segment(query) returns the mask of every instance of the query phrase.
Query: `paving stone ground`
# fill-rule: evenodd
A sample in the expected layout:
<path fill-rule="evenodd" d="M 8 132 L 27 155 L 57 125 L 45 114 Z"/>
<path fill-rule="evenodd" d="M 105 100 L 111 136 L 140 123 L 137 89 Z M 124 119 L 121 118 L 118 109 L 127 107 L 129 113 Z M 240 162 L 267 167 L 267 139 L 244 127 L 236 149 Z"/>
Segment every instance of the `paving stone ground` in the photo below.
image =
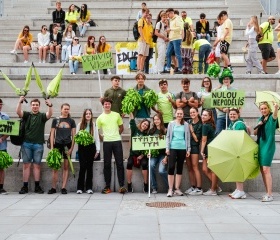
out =
<path fill-rule="evenodd" d="M 253 240 L 265 239 L 280 240 L 280 193 L 274 193 L 274 201 L 269 203 L 262 203 L 259 199 L 263 193 L 256 192 L 247 194 L 247 199 L 235 200 L 228 197 L 228 193 L 223 193 L 218 196 L 187 196 L 167 198 L 165 194 L 152 194 L 149 199 L 147 194 L 135 193 L 122 195 L 118 193 L 113 193 L 106 195 L 95 193 L 91 195 L 70 193 L 66 195 L 57 194 L 51 195 L 46 194 L 40 195 L 32 193 L 25 195 L 20 195 L 16 193 L 10 193 L 6 195 L 0 195 L 0 239 L 17 240 L 50 240 L 54 239 L 65 240 L 80 239 L 109 240 L 179 240 L 183 239 L 202 240 L 234 240 L 238 239 Z M 163 201 L 186 203 L 184 207 L 169 209 L 155 208 L 146 206 L 146 203 Z"/>

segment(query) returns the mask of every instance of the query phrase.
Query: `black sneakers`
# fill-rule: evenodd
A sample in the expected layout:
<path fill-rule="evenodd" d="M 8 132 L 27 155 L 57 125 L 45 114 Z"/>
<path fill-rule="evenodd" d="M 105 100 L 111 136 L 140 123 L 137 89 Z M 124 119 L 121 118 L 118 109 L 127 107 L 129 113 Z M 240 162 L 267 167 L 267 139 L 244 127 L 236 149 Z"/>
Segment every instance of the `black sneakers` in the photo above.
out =
<path fill-rule="evenodd" d="M 35 191 L 34 192 L 39 194 L 43 194 L 44 193 L 43 189 L 39 186 L 37 186 L 36 188 L 35 186 Z"/>
<path fill-rule="evenodd" d="M 148 184 L 144 183 L 143 190 L 144 193 L 148 193 Z"/>
<path fill-rule="evenodd" d="M 61 194 L 67 194 L 67 189 L 63 188 L 61 190 Z"/>
<path fill-rule="evenodd" d="M 23 186 L 19 192 L 19 194 L 24 194 L 28 193 L 28 187 Z"/>
<path fill-rule="evenodd" d="M 7 191 L 2 188 L 1 190 L 0 188 L 0 194 L 5 195 L 9 194 L 7 192 Z"/>
<path fill-rule="evenodd" d="M 128 193 L 133 193 L 133 190 L 132 183 L 128 183 L 127 185 L 127 189 Z"/>
<path fill-rule="evenodd" d="M 48 194 L 52 194 L 56 193 L 56 189 L 52 188 L 48 191 Z"/>

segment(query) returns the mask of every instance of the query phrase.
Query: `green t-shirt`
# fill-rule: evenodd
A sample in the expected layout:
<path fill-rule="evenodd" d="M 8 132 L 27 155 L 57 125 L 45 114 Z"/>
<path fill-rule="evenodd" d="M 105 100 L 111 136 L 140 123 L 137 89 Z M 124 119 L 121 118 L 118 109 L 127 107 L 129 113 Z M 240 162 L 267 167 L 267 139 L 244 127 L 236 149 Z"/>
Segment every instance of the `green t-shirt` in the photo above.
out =
<path fill-rule="evenodd" d="M 140 109 L 138 109 L 136 114 L 135 117 L 136 118 L 150 118 L 149 113 L 149 112 L 143 101 L 142 102 L 140 106 Z M 141 98 L 144 94 L 144 89 L 142 88 L 143 89 L 139 89 L 138 92 L 141 96 Z"/>
<path fill-rule="evenodd" d="M 30 143 L 40 144 L 44 144 L 45 140 L 44 138 L 45 126 L 46 121 L 48 120 L 45 113 L 38 112 L 37 114 L 31 113 L 33 112 L 28 112 L 24 111 L 23 114 L 23 119 L 26 120 L 27 120 L 25 126 L 25 134 L 24 141 Z"/>
<path fill-rule="evenodd" d="M 172 104 L 168 99 L 169 96 L 172 100 L 175 100 L 175 95 L 169 92 L 168 92 L 164 94 L 164 93 L 159 92 L 158 95 L 158 102 L 157 100 L 158 111 L 159 109 L 162 113 L 164 123 L 168 123 L 173 120 L 173 109 Z"/>
<path fill-rule="evenodd" d="M 274 40 L 273 29 L 271 25 L 270 26 L 269 22 L 265 22 L 260 25 L 260 26 L 262 29 L 262 33 L 264 33 L 262 41 L 261 40 L 258 44 L 268 43 L 272 44 Z"/>
<path fill-rule="evenodd" d="M 121 107 L 122 109 L 122 100 L 124 99 L 126 92 L 124 89 L 120 88 L 114 89 L 112 86 L 111 88 L 106 90 L 104 94 L 104 97 L 109 97 L 113 102 L 111 107 L 111 111 L 117 112 L 121 114 L 122 114 Z"/>
<path fill-rule="evenodd" d="M 247 132 L 247 128 L 245 124 L 241 118 L 237 119 L 237 120 L 233 122 L 233 121 L 231 122 L 228 128 L 230 130 L 243 130 Z"/>
<path fill-rule="evenodd" d="M 103 113 L 97 118 L 96 123 L 98 129 L 102 129 L 104 137 L 103 141 L 105 142 L 120 141 L 121 139 L 121 137 L 119 133 L 119 126 L 123 124 L 122 118 L 121 118 L 120 114 L 112 111 L 109 114 Z"/>
<path fill-rule="evenodd" d="M 205 136 L 207 136 L 207 144 L 206 142 L 207 146 L 215 137 L 215 130 L 213 126 L 209 123 L 204 123 L 202 126 L 202 137 Z"/>

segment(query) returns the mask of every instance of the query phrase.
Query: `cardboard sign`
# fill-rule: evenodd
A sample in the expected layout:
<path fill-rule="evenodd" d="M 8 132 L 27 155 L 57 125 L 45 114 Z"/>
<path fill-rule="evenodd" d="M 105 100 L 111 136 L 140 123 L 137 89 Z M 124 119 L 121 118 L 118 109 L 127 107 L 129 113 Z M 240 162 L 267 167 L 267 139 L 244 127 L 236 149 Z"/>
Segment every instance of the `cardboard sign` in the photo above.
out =
<path fill-rule="evenodd" d="M 103 69 L 107 69 L 114 68 L 114 64 L 112 54 L 111 52 L 105 52 L 107 53 L 103 53 L 88 55 L 84 55 L 80 58 L 82 58 L 82 61 L 83 71 L 100 70 Z"/>
<path fill-rule="evenodd" d="M 19 121 L 17 120 L 0 120 L 0 134 L 5 135 L 17 135 L 15 136 L 19 135 Z"/>
<path fill-rule="evenodd" d="M 212 92 L 211 93 L 211 107 L 243 107 L 245 103 L 245 92 L 243 91 L 214 91 Z"/>
<path fill-rule="evenodd" d="M 119 42 L 115 45 L 116 53 L 116 61 L 115 59 L 116 65 L 116 72 L 118 75 L 122 75 L 135 74 L 137 71 L 137 67 L 138 47 L 138 43 L 136 42 Z M 149 62 L 149 73 L 157 73 L 155 62 L 155 53 L 153 53 L 153 55 Z"/>
<path fill-rule="evenodd" d="M 159 149 L 165 149 L 166 147 L 166 139 L 164 134 L 161 138 L 158 136 L 146 136 L 132 137 L 132 149 L 133 151 L 140 150 Z"/>

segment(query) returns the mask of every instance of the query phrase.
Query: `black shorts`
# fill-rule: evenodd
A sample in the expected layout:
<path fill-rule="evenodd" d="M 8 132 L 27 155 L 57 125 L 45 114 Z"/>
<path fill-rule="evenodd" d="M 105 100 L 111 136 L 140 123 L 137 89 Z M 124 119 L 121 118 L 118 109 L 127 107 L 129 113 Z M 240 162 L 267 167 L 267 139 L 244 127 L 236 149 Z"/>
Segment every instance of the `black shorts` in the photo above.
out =
<path fill-rule="evenodd" d="M 226 41 L 221 41 L 220 44 L 220 53 L 222 54 L 224 54 L 222 53 L 227 54 L 229 49 L 230 44 Z"/>
<path fill-rule="evenodd" d="M 199 145 L 191 145 L 191 152 L 189 153 L 194 154 L 199 154 Z"/>
<path fill-rule="evenodd" d="M 208 158 L 208 147 L 206 145 L 204 151 L 205 158 Z"/>
<path fill-rule="evenodd" d="M 258 45 L 260 50 L 262 54 L 262 59 L 267 60 L 270 58 L 274 58 L 276 57 L 275 52 L 272 46 L 272 44 L 266 43 L 262 43 L 264 44 L 260 44 Z"/>
<path fill-rule="evenodd" d="M 63 157 L 63 159 L 68 159 L 68 158 L 65 152 L 65 147 L 66 145 L 68 149 L 70 149 L 72 145 L 72 142 L 71 142 L 67 144 L 62 144 L 56 143 L 54 144 L 54 148 L 57 148 L 62 155 Z M 71 156 L 70 157 L 71 159 Z"/>

